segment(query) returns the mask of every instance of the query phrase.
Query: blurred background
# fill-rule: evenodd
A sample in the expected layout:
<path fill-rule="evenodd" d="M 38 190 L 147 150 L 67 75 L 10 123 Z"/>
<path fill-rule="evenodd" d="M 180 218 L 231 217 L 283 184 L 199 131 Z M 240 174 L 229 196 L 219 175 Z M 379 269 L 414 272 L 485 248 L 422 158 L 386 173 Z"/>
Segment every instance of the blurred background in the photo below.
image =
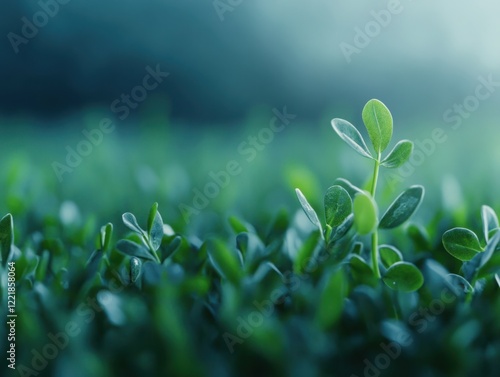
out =
<path fill-rule="evenodd" d="M 405 186 L 418 183 L 427 187 L 426 202 L 418 216 L 427 221 L 435 208 L 461 210 L 457 223 L 469 213 L 479 215 L 479 206 L 486 203 L 499 210 L 500 162 L 500 48 L 498 44 L 500 4 L 492 0 L 477 2 L 385 1 L 337 2 L 322 0 L 185 1 L 79 0 L 4 1 L 0 7 L 0 125 L 1 129 L 0 212 L 28 218 L 33 227 L 47 216 L 56 216 L 65 203 L 75 203 L 83 220 L 93 216 L 97 222 L 119 223 L 121 213 L 131 210 L 144 218 L 152 202 L 158 201 L 163 218 L 178 231 L 201 234 L 217 230 L 230 214 L 238 214 L 249 221 L 265 224 L 281 208 L 292 214 L 299 209 L 293 189 L 300 187 L 319 211 L 323 193 L 336 177 L 344 177 L 361 186 L 372 172 L 371 162 L 355 154 L 331 131 L 330 119 L 337 117 L 349 120 L 366 135 L 361 119 L 361 110 L 368 99 L 378 98 L 392 110 L 395 124 L 394 143 L 401 138 L 419 141 L 413 161 L 399 171 L 382 172 L 380 200 L 385 205 Z"/>

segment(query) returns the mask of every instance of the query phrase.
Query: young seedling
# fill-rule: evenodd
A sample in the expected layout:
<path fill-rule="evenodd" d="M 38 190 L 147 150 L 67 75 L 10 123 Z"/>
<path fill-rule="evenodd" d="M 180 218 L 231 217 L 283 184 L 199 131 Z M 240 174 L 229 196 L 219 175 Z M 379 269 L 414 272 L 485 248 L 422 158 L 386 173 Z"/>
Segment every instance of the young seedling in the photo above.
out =
<path fill-rule="evenodd" d="M 151 209 L 148 217 L 147 230 L 143 230 L 138 224 L 136 218 L 133 214 L 128 212 L 123 214 L 122 219 L 125 225 L 137 235 L 139 236 L 140 243 L 128 239 L 120 240 L 117 244 L 117 249 L 122 253 L 134 257 L 146 259 L 161 263 L 161 261 L 157 253 L 162 241 L 164 233 L 163 228 L 163 221 L 159 212 L 158 211 L 158 203 L 154 203 Z"/>
<path fill-rule="evenodd" d="M 449 254 L 463 262 L 461 270 L 463 277 L 459 275 L 451 274 L 452 279 L 462 286 L 467 288 L 468 298 L 470 301 L 478 283 L 482 280 L 490 280 L 494 279 L 500 287 L 500 243 L 500 229 L 498 217 L 490 206 L 483 206 L 481 211 L 484 241 L 485 247 L 481 245 L 479 238 L 473 231 L 466 228 L 454 228 L 444 233 L 442 240 L 444 247 Z"/>
<path fill-rule="evenodd" d="M 400 252 L 391 246 L 379 247 L 379 229 L 392 229 L 401 225 L 409 219 L 417 209 L 424 196 L 424 188 L 420 186 L 412 186 L 399 195 L 386 211 L 379 222 L 378 215 L 378 208 L 375 197 L 381 167 L 392 169 L 402 166 L 410 157 L 413 150 L 413 143 L 408 140 L 400 140 L 384 158 L 383 153 L 391 142 L 393 131 L 393 121 L 391 113 L 383 103 L 373 98 L 365 106 L 362 112 L 362 118 L 372 144 L 374 153 L 368 148 L 360 132 L 348 121 L 336 118 L 331 123 L 337 135 L 360 155 L 373 161 L 374 168 L 369 191 L 364 191 L 343 179 L 338 179 L 336 185 L 329 188 L 325 196 L 326 230 L 323 229 L 316 213 L 298 188 L 296 191 L 301 205 L 310 221 L 319 228 L 327 245 L 344 236 L 353 224 L 359 235 L 371 235 L 371 269 L 376 278 L 382 278 L 385 284 L 396 290 L 408 292 L 417 290 L 423 285 L 423 276 L 413 264 L 403 261 Z M 355 255 L 354 267 L 363 270 L 364 259 Z M 380 271 L 380 261 L 385 269 L 383 276 Z M 379 251 L 384 253 L 381 260 Z"/>

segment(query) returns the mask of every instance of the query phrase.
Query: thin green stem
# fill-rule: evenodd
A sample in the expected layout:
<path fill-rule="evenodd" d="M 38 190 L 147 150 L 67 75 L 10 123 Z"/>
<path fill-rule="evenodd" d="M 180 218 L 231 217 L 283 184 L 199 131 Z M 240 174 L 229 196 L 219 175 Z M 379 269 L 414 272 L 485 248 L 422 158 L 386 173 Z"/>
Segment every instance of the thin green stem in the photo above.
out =
<path fill-rule="evenodd" d="M 376 228 L 372 235 L 372 267 L 376 277 L 381 279 L 381 276 L 378 261 L 379 258 L 378 253 L 378 231 Z M 372 185 L 370 193 L 373 199 L 375 200 L 375 196 L 377 185 L 380 167 L 381 153 L 379 152 L 376 160 L 375 161 L 373 177 L 372 181 Z"/>
<path fill-rule="evenodd" d="M 143 235 L 143 239 L 149 249 L 151 253 L 155 258 L 158 263 L 161 263 L 161 261 L 157 253 L 154 249 L 149 240 L 149 238 L 148 236 L 144 231 Z"/>
<path fill-rule="evenodd" d="M 378 253 L 378 232 L 379 231 L 375 230 L 372 235 L 372 267 L 376 277 L 381 279 L 381 276 L 378 261 L 379 258 Z"/>
<path fill-rule="evenodd" d="M 378 180 L 379 173 L 380 167 L 380 163 L 381 155 L 379 152 L 377 159 L 375 160 L 374 171 L 373 175 L 371 191 L 370 192 L 372 197 L 375 198 L 375 196 Z"/>

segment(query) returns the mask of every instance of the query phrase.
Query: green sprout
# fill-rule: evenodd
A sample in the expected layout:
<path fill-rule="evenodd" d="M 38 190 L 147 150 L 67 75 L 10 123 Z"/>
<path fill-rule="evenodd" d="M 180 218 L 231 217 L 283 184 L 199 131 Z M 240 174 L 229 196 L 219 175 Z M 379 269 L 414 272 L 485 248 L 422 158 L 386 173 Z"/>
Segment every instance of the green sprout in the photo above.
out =
<path fill-rule="evenodd" d="M 353 224 L 359 236 L 371 235 L 371 269 L 376 279 L 381 279 L 392 289 L 409 292 L 417 290 L 423 285 L 423 276 L 414 264 L 403 261 L 401 252 L 392 246 L 384 245 L 379 247 L 379 230 L 392 229 L 404 224 L 417 209 L 424 196 L 424 187 L 416 185 L 408 188 L 397 197 L 379 220 L 377 203 L 375 199 L 381 166 L 392 170 L 401 166 L 412 156 L 413 144 L 410 140 L 400 140 L 384 158 L 383 153 L 390 144 L 393 133 L 393 118 L 387 107 L 380 100 L 372 99 L 363 107 L 362 118 L 373 147 L 373 153 L 367 146 L 360 132 L 348 121 L 336 118 L 331 123 L 333 128 L 340 138 L 360 155 L 373 161 L 374 167 L 368 191 L 363 190 L 344 179 L 337 179 L 336 184 L 328 189 L 324 198 L 325 208 L 325 226 L 324 230 L 316 213 L 299 189 L 295 189 L 301 205 L 310 221 L 320 229 L 326 244 L 327 249 L 331 249 L 332 245 L 347 234 Z M 359 255 L 351 255 L 351 267 L 355 270 L 367 270 L 360 265 L 366 263 Z M 380 268 L 381 263 L 385 270 L 382 275 Z"/>
<path fill-rule="evenodd" d="M 164 233 L 163 228 L 163 221 L 159 212 L 158 211 L 158 203 L 154 203 L 149 213 L 147 225 L 147 230 L 142 229 L 139 225 L 135 216 L 129 212 L 124 213 L 122 217 L 124 224 L 138 236 L 140 241 L 125 239 L 118 242 L 117 249 L 124 254 L 141 258 L 148 259 L 161 263 L 160 257 L 157 252 L 161 245 Z"/>
<path fill-rule="evenodd" d="M 478 236 L 470 229 L 457 227 L 447 231 L 443 235 L 442 240 L 444 248 L 450 255 L 463 262 L 461 270 L 463 276 L 454 274 L 449 275 L 451 281 L 461 286 L 467 294 L 467 301 L 470 301 L 475 292 L 482 287 L 489 281 L 495 280 L 500 287 L 500 243 L 500 229 L 498 217 L 492 208 L 485 205 L 481 211 L 484 241 L 484 247 L 482 246 Z"/>

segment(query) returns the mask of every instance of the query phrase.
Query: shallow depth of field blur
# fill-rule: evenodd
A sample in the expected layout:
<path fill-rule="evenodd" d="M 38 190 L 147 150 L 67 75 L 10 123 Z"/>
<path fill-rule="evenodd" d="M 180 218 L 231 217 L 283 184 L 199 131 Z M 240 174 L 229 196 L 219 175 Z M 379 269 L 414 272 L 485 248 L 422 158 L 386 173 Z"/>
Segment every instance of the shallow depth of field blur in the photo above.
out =
<path fill-rule="evenodd" d="M 283 207 L 291 213 L 299 209 L 292 188 L 299 187 L 319 202 L 322 194 L 332 181 L 341 175 L 361 185 L 371 172 L 371 162 L 353 157 L 332 131 L 329 120 L 339 116 L 362 128 L 360 113 L 366 100 L 380 98 L 393 112 L 397 137 L 416 141 L 431 138 L 434 128 L 442 128 L 447 140 L 422 160 L 415 156 L 414 173 L 406 174 L 399 188 L 419 183 L 427 187 L 427 208 L 438 208 L 455 199 L 468 210 L 474 211 L 481 202 L 499 208 L 499 153 L 500 49 L 495 48 L 499 29 L 495 16 L 500 8 L 494 1 L 459 6 L 450 1 L 436 3 L 401 1 L 386 26 L 373 27 L 374 13 L 389 9 L 386 2 L 335 5 L 327 2 L 243 2 L 230 11 L 218 10 L 209 2 L 197 5 L 172 1 L 147 4 L 73 1 L 61 6 L 57 14 L 28 42 L 17 45 L 18 54 L 7 37 L 0 46 L 1 187 L 0 213 L 11 212 L 36 224 L 44 215 L 58 213 L 60 201 L 75 201 L 83 217 L 96 216 L 102 221 L 113 221 L 124 209 L 144 213 L 153 201 L 160 202 L 165 221 L 192 232 L 208 232 L 231 212 L 250 220 L 265 218 Z M 96 129 L 103 118 L 112 119 L 115 129 L 59 182 L 52 162 L 66 163 L 67 147 L 75 149 L 84 138 L 82 131 Z M 200 213 L 184 221 L 178 205 L 193 206 L 194 188 L 203 191 L 212 173 L 221 172 L 232 159 L 239 162 L 241 170 Z M 170 74 L 122 121 L 111 109 L 111 104 L 143 82 L 147 66 L 157 67 Z M 284 109 L 297 116 L 268 143 L 243 155 L 239 145 L 263 134 L 266 142 L 270 133 L 259 134 L 275 116 L 271 109 Z M 23 17 L 30 19 L 40 6 L 21 1 L 1 11 L 2 36 L 12 32 L 22 37 Z M 458 118 L 444 119 L 446 112 L 475 94 L 481 79 L 497 82 L 487 99 L 465 103 L 475 110 Z M 358 30 L 372 32 L 367 46 L 345 55 L 346 44 L 355 48 Z M 443 194 L 443 184 L 457 188 Z"/>
<path fill-rule="evenodd" d="M 375 2 L 289 1 L 241 1 L 220 9 L 211 1 L 186 2 L 182 1 L 125 2 L 72 0 L 61 5 L 35 33 L 26 26 L 41 9 L 39 3 L 22 0 L 0 4 L 0 152 L 0 217 L 11 212 L 16 223 L 16 243 L 21 245 L 23 236 L 49 227 L 45 224 L 69 208 L 82 224 L 93 221 L 91 233 L 107 222 L 115 224 L 118 234 L 125 232 L 120 215 L 128 210 L 144 220 L 152 203 L 158 201 L 163 219 L 175 232 L 202 238 L 228 233 L 227 218 L 233 214 L 259 228 L 266 228 L 281 209 L 293 216 L 300 208 L 294 190 L 298 186 L 317 209 L 322 208 L 323 194 L 336 178 L 343 177 L 362 187 L 372 174 L 372 162 L 356 155 L 332 132 L 331 118 L 346 118 L 365 134 L 360 110 L 371 97 L 382 100 L 393 113 L 395 140 L 409 139 L 416 143 L 412 161 L 396 171 L 382 171 L 378 200 L 385 208 L 402 189 L 417 183 L 426 187 L 425 201 L 413 219 L 418 224 L 430 224 L 438 212 L 447 220 L 442 224 L 479 229 L 479 207 L 485 203 L 500 213 L 500 49 L 498 45 L 500 4 L 492 0 L 477 2 L 379 1 Z M 86 136 L 108 118 L 114 130 L 100 135 L 98 146 L 88 143 Z M 151 90 L 143 89 L 146 76 L 157 69 L 167 73 Z M 123 95 L 145 95 L 126 106 Z M 427 229 L 437 241 L 445 229 L 440 229 Z M 285 122 L 279 117 L 277 113 L 290 116 Z M 86 154 L 73 157 L 78 148 Z M 230 164 L 238 174 L 227 173 Z M 75 163 L 68 166 L 68 153 Z"/>

